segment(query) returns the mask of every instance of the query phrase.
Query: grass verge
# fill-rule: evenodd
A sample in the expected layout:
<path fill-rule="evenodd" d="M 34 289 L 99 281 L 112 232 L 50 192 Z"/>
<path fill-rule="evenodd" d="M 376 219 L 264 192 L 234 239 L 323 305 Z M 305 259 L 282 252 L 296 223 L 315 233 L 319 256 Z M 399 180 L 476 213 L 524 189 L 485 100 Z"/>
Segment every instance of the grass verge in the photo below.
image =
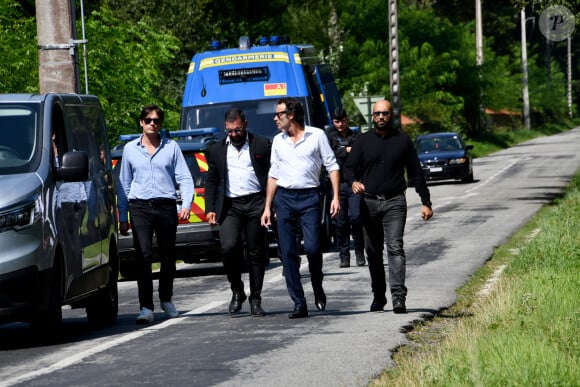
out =
<path fill-rule="evenodd" d="M 408 335 L 411 344 L 399 348 L 393 356 L 396 365 L 371 382 L 373 386 L 520 386 L 527 385 L 574 386 L 580 385 L 580 310 L 579 306 L 580 272 L 580 172 L 573 179 L 564 196 L 545 207 L 505 245 L 498 248 L 491 260 L 478 271 L 470 283 L 458 290 L 458 298 L 455 304 L 432 319 L 416 326 Z M 502 272 L 489 292 L 490 279 Z"/>

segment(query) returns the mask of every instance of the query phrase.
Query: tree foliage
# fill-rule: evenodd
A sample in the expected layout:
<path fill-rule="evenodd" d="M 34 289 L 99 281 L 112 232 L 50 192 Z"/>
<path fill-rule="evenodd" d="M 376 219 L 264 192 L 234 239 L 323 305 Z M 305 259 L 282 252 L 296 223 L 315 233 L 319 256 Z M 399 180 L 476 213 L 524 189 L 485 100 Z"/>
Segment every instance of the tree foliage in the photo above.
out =
<path fill-rule="evenodd" d="M 0 48 L 1 63 L 0 68 L 0 93 L 33 93 L 39 91 L 38 68 L 38 58 L 36 36 L 36 25 L 34 19 L 26 15 L 23 7 L 15 1 L 9 0 L 0 0 L 0 40 L 2 44 Z"/>
<path fill-rule="evenodd" d="M 118 134 L 137 131 L 137 116 L 142 105 L 149 103 L 156 103 L 168 111 L 166 123 L 169 127 L 177 127 L 179 106 L 175 102 L 175 97 L 167 93 L 164 87 L 165 72 L 162 70 L 169 67 L 180 47 L 179 42 L 172 34 L 156 28 L 149 17 L 145 16 L 133 23 L 124 23 L 118 19 L 105 7 L 98 11 L 93 11 L 86 23 L 86 32 L 89 39 L 88 47 L 89 65 L 89 92 L 100 96 L 104 109 L 107 113 L 107 119 L 111 139 L 116 138 Z"/>
<path fill-rule="evenodd" d="M 88 43 L 89 92 L 99 95 L 105 107 L 112 139 L 119 134 L 136 130 L 136 115 L 143 104 L 153 102 L 160 104 L 167 112 L 166 127 L 173 129 L 177 127 L 186 71 L 193 54 L 209 48 L 209 42 L 214 39 L 225 41 L 230 46 L 236 46 L 238 37 L 245 35 L 255 40 L 261 36 L 288 35 L 293 42 L 315 44 L 322 60 L 333 65 L 343 102 L 356 120 L 353 95 L 379 95 L 390 98 L 388 8 L 385 0 L 187 0 L 85 0 L 85 20 Z M 513 0 L 502 2 L 483 1 L 484 63 L 478 68 L 475 58 L 475 10 L 473 0 L 398 0 L 400 90 L 403 113 L 421 119 L 423 130 L 459 130 L 471 136 L 477 136 L 479 114 L 482 107 L 520 112 L 522 79 L 520 31 L 520 8 L 525 7 L 528 16 L 535 19 L 528 21 L 528 44 L 530 99 L 532 109 L 543 119 L 558 119 L 566 116 L 565 85 L 566 47 L 564 43 L 547 42 L 538 31 L 536 20 L 543 9 L 550 5 L 565 5 L 577 16 L 576 23 L 580 26 L 580 3 L 574 0 Z M 0 37 L 3 41 L 0 66 L 0 91 L 5 92 L 34 92 L 38 90 L 38 61 L 33 0 L 0 0 Z M 575 33 L 573 79 L 580 79 L 580 44 Z M 575 106 L 580 105 L 580 86 L 574 88 Z M 81 0 L 75 0 L 78 9 Z"/>

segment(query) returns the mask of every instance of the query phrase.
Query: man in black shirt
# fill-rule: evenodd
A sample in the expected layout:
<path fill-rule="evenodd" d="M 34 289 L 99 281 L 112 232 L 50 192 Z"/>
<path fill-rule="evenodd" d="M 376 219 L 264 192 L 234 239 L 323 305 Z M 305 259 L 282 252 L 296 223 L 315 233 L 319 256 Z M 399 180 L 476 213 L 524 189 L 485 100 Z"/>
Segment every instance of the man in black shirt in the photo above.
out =
<path fill-rule="evenodd" d="M 420 212 L 422 219 L 427 220 L 433 216 L 430 199 L 430 193 L 423 175 L 415 148 L 409 136 L 392 128 L 392 109 L 390 101 L 380 100 L 373 107 L 374 130 L 361 135 L 354 144 L 344 166 L 344 176 L 354 193 L 362 195 L 361 212 L 365 237 L 365 243 L 374 298 L 370 307 L 370 311 L 382 311 L 387 302 L 385 274 L 383 259 L 383 249 L 386 242 L 389 266 L 389 284 L 395 313 L 406 313 L 406 302 L 407 289 L 405 285 L 406 258 L 403 246 L 403 237 L 407 212 L 405 170 L 421 199 L 422 205 Z"/>
<path fill-rule="evenodd" d="M 339 106 L 334 112 L 332 118 L 333 126 L 327 132 L 331 146 L 341 170 L 340 198 L 341 206 L 341 211 L 335 219 L 336 235 L 337 246 L 339 250 L 340 266 L 342 268 L 350 267 L 350 240 L 351 232 L 354 245 L 357 266 L 364 266 L 365 262 L 364 251 L 364 241 L 362 223 L 360 217 L 360 203 L 361 199 L 360 195 L 354 194 L 351 188 L 344 179 L 342 171 L 346 160 L 351 150 L 352 145 L 359 135 L 359 131 L 352 131 L 348 125 L 348 117 L 345 109 Z"/>

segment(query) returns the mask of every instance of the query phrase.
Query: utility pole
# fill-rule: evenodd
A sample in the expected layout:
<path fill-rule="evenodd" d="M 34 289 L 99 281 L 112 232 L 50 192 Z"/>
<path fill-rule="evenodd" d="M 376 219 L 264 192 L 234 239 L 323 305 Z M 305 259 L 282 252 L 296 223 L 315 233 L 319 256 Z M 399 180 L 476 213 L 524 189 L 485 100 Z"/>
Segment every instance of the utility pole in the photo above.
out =
<path fill-rule="evenodd" d="M 476 63 L 478 67 L 482 66 L 483 62 L 483 43 L 482 20 L 482 9 L 481 0 L 475 0 L 476 29 Z"/>
<path fill-rule="evenodd" d="M 524 126 L 526 129 L 530 129 L 530 110 L 529 101 L 528 78 L 527 51 L 526 24 L 526 17 L 525 10 L 523 7 L 520 14 L 521 22 L 521 34 L 522 54 L 521 52 L 522 60 L 523 86 L 523 112 Z"/>
<path fill-rule="evenodd" d="M 572 104 L 572 53 L 571 49 L 572 43 L 572 36 L 570 35 L 567 39 L 567 96 L 568 114 L 571 119 L 573 117 Z"/>
<path fill-rule="evenodd" d="M 388 0 L 388 11 L 389 43 L 390 55 L 389 53 L 390 67 L 390 88 L 393 111 L 393 126 L 398 129 L 401 129 L 401 111 L 400 88 L 399 65 L 398 29 L 397 0 Z"/>
<path fill-rule="evenodd" d="M 80 89 L 80 80 L 77 62 L 76 34 L 74 12 L 74 0 L 36 0 L 36 11 L 39 69 L 39 84 L 41 93 L 53 92 L 70 93 L 78 93 Z"/>
<path fill-rule="evenodd" d="M 481 86 L 483 58 L 483 40 L 482 17 L 482 9 L 481 0 L 476 0 L 475 3 L 476 29 L 476 64 L 479 82 L 479 91 L 478 112 L 475 124 L 476 132 L 481 133 L 484 127 L 484 107 L 482 103 L 483 99 L 483 91 Z"/>

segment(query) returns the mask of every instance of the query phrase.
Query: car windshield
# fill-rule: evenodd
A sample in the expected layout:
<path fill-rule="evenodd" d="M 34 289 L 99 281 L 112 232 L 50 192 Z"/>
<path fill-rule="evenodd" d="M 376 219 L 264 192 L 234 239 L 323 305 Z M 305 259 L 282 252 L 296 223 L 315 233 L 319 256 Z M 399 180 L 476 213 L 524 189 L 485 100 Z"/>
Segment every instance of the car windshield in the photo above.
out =
<path fill-rule="evenodd" d="M 39 132 L 38 111 L 38 106 L 35 104 L 20 104 L 6 103 L 0 105 L 0 175 L 12 174 L 30 172 L 34 170 L 34 162 L 39 156 L 42 148 L 40 145 L 41 137 Z"/>
<path fill-rule="evenodd" d="M 238 108 L 244 111 L 248 124 L 248 129 L 251 133 L 271 138 L 279 132 L 273 120 L 274 113 L 276 110 L 277 99 L 264 99 L 262 100 L 241 101 L 229 103 L 208 105 L 193 107 L 187 107 L 183 109 L 184 113 L 181 123 L 181 130 L 197 129 L 201 128 L 214 127 L 218 128 L 218 138 L 225 138 L 224 127 L 224 117 L 226 112 L 232 108 Z M 302 101 L 304 105 L 307 102 Z"/>
<path fill-rule="evenodd" d="M 463 149 L 463 145 L 457 136 L 440 136 L 442 137 L 437 137 L 419 138 L 416 142 L 416 147 L 419 153 L 424 153 L 459 150 Z"/>

